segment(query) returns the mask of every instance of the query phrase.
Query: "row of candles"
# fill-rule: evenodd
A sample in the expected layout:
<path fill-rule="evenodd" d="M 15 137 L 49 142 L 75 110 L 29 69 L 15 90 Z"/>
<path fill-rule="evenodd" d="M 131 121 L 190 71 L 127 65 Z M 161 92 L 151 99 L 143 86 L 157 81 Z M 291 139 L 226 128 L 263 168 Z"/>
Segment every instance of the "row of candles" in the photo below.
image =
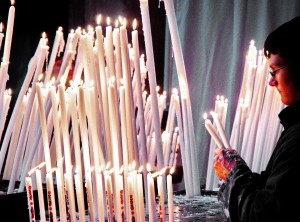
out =
<path fill-rule="evenodd" d="M 1 79 L 0 88 L 0 139 L 1 139 L 4 129 L 8 112 L 11 100 L 11 96 L 12 94 L 11 89 L 6 89 L 6 84 L 9 78 L 8 72 L 10 57 L 11 46 L 13 31 L 15 12 L 14 2 L 15 1 L 11 0 L 11 6 L 9 9 L 7 24 L 5 35 L 2 32 L 3 27 L 3 23 L 1 21 L 0 26 L 0 51 L 2 46 L 2 42 L 5 36 L 5 41 L 2 60 L 0 67 L 0 81 Z"/>
<path fill-rule="evenodd" d="M 218 189 L 219 180 L 215 174 L 213 169 L 214 159 L 214 150 L 218 147 L 223 147 L 236 149 L 252 170 L 258 172 L 264 169 L 266 165 L 281 131 L 281 127 L 277 115 L 283 107 L 283 105 L 280 100 L 280 96 L 276 92 L 273 87 L 268 87 L 268 65 L 265 57 L 263 57 L 261 49 L 258 53 L 253 40 L 250 42 L 245 61 L 243 79 L 233 125 L 230 136 L 229 142 L 224 132 L 226 120 L 226 112 L 218 107 L 220 102 L 224 104 L 224 101 L 217 96 L 215 108 L 215 112 L 222 121 L 216 119 L 216 114 L 213 118 L 213 123 L 207 118 L 207 114 L 204 115 L 205 125 L 211 136 L 209 159 L 207 170 L 206 185 L 207 190 Z"/>
<path fill-rule="evenodd" d="M 180 90 L 181 97 L 175 88 L 170 98 L 170 107 L 165 131 L 161 133 L 162 114 L 166 108 L 166 93 L 159 94 L 156 84 L 152 49 L 149 14 L 147 1 L 141 0 L 141 6 L 146 48 L 147 65 L 144 56 L 139 55 L 138 33 L 134 26 L 132 33 L 132 45 L 128 43 L 126 20 L 121 17 L 113 30 L 108 19 L 104 37 L 99 20 L 95 30 L 90 26 L 87 32 L 79 28 L 69 33 L 65 44 L 62 28 L 58 27 L 50 55 L 47 37 L 44 32 L 35 53 L 30 61 L 25 79 L 19 94 L 4 136 L 0 152 L 0 169 L 5 165 L 3 179 L 9 179 L 8 194 L 15 192 L 15 181 L 21 181 L 17 192 L 22 192 L 26 186 L 28 194 L 28 204 L 32 213 L 32 191 L 38 189 L 40 212 L 44 212 L 40 185 L 42 178 L 46 180 L 48 208 L 51 218 L 55 218 L 56 211 L 53 188 L 56 184 L 58 196 L 68 198 L 59 202 L 59 212 L 65 219 L 65 205 L 73 212 L 70 216 L 74 218 L 74 206 L 75 198 L 80 208 L 80 218 L 83 219 L 82 196 L 82 183 L 86 184 L 86 194 L 89 206 L 89 216 L 91 221 L 104 217 L 103 210 L 106 209 L 106 215 L 111 222 L 114 211 L 118 222 L 123 220 L 118 200 L 124 200 L 127 220 L 132 220 L 131 210 L 130 193 L 137 191 L 128 184 L 137 183 L 131 176 L 130 163 L 134 162 L 139 167 L 148 164 L 158 172 L 157 185 L 159 196 L 160 221 L 164 221 L 165 186 L 168 182 L 169 221 L 173 220 L 172 207 L 171 173 L 166 177 L 163 171 L 166 167 L 171 168 L 176 166 L 179 150 L 181 152 L 187 196 L 199 194 L 200 190 L 199 177 L 195 162 L 194 135 L 187 83 Z M 154 182 L 151 182 L 155 176 L 143 167 L 140 173 L 142 177 L 145 202 L 150 221 L 157 221 L 153 189 Z M 63 52 L 61 67 L 57 76 L 53 77 L 53 69 L 56 59 Z M 104 203 L 99 196 L 105 190 L 111 193 L 106 200 L 106 207 L 100 205 Z M 149 78 L 150 96 L 144 91 L 147 74 Z M 36 185 L 30 183 L 31 176 L 35 172 L 37 177 Z M 124 185 L 123 198 L 120 192 L 120 174 Z M 177 42 L 176 57 L 182 56 Z M 166 1 L 166 10 L 170 8 L 173 1 Z M 73 69 L 72 81 L 68 81 L 70 69 Z M 112 181 L 110 186 L 104 178 L 111 176 Z M 140 200 L 135 207 L 136 210 L 144 200 Z M 110 163 L 111 168 L 102 169 Z M 72 189 L 75 180 L 76 192 Z M 118 173 L 122 165 L 123 174 Z M 56 176 L 54 180 L 52 175 L 55 170 Z M 44 162 L 45 167 L 40 166 L 40 162 Z M 181 60 L 181 69 L 185 70 Z M 100 178 L 104 179 L 101 186 Z M 186 74 L 181 70 L 180 75 Z"/>
<path fill-rule="evenodd" d="M 174 221 L 174 215 L 172 177 L 174 171 L 174 167 L 168 170 L 167 179 L 167 208 L 165 205 L 165 193 L 163 189 L 163 177 L 166 173 L 167 168 L 163 168 L 161 171 L 153 173 L 149 164 L 147 166 L 148 170 L 147 177 L 147 194 L 144 193 L 143 185 L 144 181 L 142 169 L 136 170 L 134 161 L 129 167 L 128 175 L 125 177 L 122 167 L 115 178 L 112 175 L 114 170 L 109 168 L 109 163 L 105 168 L 101 167 L 97 170 L 93 168 L 90 169 L 83 182 L 80 174 L 76 170 L 74 175 L 70 170 L 62 175 L 62 160 L 61 164 L 46 174 L 46 197 L 44 196 L 43 187 L 42 173 L 41 173 L 46 163 L 42 163 L 28 172 L 25 181 L 30 221 L 37 221 L 35 203 L 38 199 L 39 213 L 39 221 L 69 221 L 86 221 L 88 216 L 88 221 L 107 221 L 125 221 L 145 221 L 147 213 L 149 221 Z M 35 200 L 33 193 L 33 189 L 37 189 L 38 196 Z M 45 198 L 47 199 L 47 207 L 44 203 Z M 94 184 L 96 184 L 96 189 L 92 189 Z M 75 183 L 75 190 L 71 185 Z M 47 208 L 48 210 L 48 215 L 45 214 Z M 87 207 L 88 215 L 85 214 Z M 86 202 L 84 197 L 86 195 Z"/>

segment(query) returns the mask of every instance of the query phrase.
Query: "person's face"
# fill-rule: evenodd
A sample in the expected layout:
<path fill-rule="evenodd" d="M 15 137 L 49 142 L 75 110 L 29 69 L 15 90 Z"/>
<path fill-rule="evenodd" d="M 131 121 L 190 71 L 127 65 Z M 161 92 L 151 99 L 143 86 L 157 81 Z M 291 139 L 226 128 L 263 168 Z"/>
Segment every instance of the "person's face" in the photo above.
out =
<path fill-rule="evenodd" d="M 286 105 L 290 105 L 294 103 L 299 100 L 300 100 L 300 84 L 296 82 L 290 72 L 291 72 L 288 67 L 276 71 L 274 76 L 270 78 L 269 85 L 275 87 L 278 91 L 281 97 L 281 101 Z M 283 67 L 287 65 L 283 58 L 281 58 L 279 54 L 273 55 L 275 54 L 270 54 L 269 62 L 269 66 L 271 70 L 275 70 L 281 67 Z"/>

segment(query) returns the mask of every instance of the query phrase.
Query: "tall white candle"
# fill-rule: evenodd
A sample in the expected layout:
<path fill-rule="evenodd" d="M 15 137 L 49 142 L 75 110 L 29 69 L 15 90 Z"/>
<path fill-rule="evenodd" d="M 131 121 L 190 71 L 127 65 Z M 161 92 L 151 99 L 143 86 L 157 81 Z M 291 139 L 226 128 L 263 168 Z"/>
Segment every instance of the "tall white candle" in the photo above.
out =
<path fill-rule="evenodd" d="M 15 9 L 14 5 L 11 5 L 9 11 L 7 23 L 6 33 L 5 36 L 5 41 L 3 57 L 3 62 L 9 63 L 10 55 L 11 45 L 13 33 L 14 24 L 15 14 Z"/>
<path fill-rule="evenodd" d="M 132 40 L 134 56 L 134 61 L 135 73 L 137 90 L 137 94 L 138 114 L 138 121 L 140 126 L 141 148 L 140 148 L 142 155 L 142 165 L 146 165 L 148 161 L 147 157 L 146 140 L 145 126 L 144 113 L 143 100 L 142 96 L 141 79 L 140 65 L 139 56 L 139 50 L 138 33 L 136 29 L 135 31 L 136 25 L 136 20 L 133 21 L 135 21 L 133 25 L 134 31 L 132 31 Z"/>
<path fill-rule="evenodd" d="M 151 29 L 149 11 L 148 4 L 148 0 L 140 0 L 141 11 L 143 27 L 145 40 L 145 44 L 147 61 L 147 65 L 149 80 L 151 99 L 153 120 L 155 136 L 155 145 L 157 157 L 157 165 L 160 170 L 164 165 L 163 152 L 162 148 L 161 133 L 161 128 L 159 116 L 158 101 L 156 89 L 157 84 L 156 81 L 156 76 L 154 58 Z"/>
<path fill-rule="evenodd" d="M 165 197 L 164 192 L 163 175 L 165 171 L 165 168 L 163 168 L 160 173 L 160 174 L 157 178 L 157 184 L 158 194 L 159 210 L 159 221 L 165 221 L 165 210 L 164 201 Z"/>
<path fill-rule="evenodd" d="M 103 175 L 100 168 L 99 172 L 96 172 L 96 187 L 97 193 L 98 209 L 98 221 L 103 222 L 105 221 L 105 213 L 104 206 L 105 208 L 104 201 L 103 191 L 104 187 L 103 180 Z"/>
<path fill-rule="evenodd" d="M 2 21 L 0 24 L 0 51 L 1 49 L 2 43 L 4 35 L 2 32 L 3 26 Z"/>
<path fill-rule="evenodd" d="M 231 147 L 227 138 L 223 127 L 221 123 L 217 113 L 212 111 L 210 113 L 213 117 L 214 122 L 215 122 L 219 133 L 223 143 L 225 146 L 225 148 L 231 148 Z"/>
<path fill-rule="evenodd" d="M 66 204 L 65 200 L 64 183 L 62 180 L 62 172 L 60 167 L 59 165 L 56 169 L 56 176 L 57 188 L 57 192 L 59 207 L 59 211 L 60 221 L 67 221 Z"/>
<path fill-rule="evenodd" d="M 169 174 L 167 176 L 167 185 L 168 201 L 168 210 L 169 218 L 169 222 L 173 222 L 174 220 L 174 212 L 173 195 L 173 191 L 172 176 L 174 169 L 174 167 L 172 167 Z"/>
<path fill-rule="evenodd" d="M 79 221 L 81 222 L 85 222 L 85 213 L 84 200 L 84 196 L 83 191 L 82 182 L 80 178 L 81 175 L 76 173 L 74 176 L 76 192 L 77 203 L 78 207 L 79 215 Z"/>
<path fill-rule="evenodd" d="M 48 207 L 49 215 L 49 220 L 52 221 L 56 222 L 57 221 L 56 212 L 56 207 L 55 198 L 54 187 L 53 183 L 52 170 L 51 170 L 46 174 L 46 178 L 47 196 Z"/>
<path fill-rule="evenodd" d="M 138 194 L 138 198 L 137 202 L 139 207 L 139 215 L 138 219 L 139 221 L 143 221 L 145 218 L 145 211 L 144 198 L 144 194 L 143 177 L 142 170 L 139 170 L 137 176 L 137 184 Z"/>
<path fill-rule="evenodd" d="M 37 221 L 36 220 L 35 215 L 34 202 L 33 189 L 32 184 L 32 180 L 30 175 L 25 178 L 25 182 L 27 194 L 28 207 L 29 213 L 29 217 L 31 222 Z"/>
<path fill-rule="evenodd" d="M 42 87 L 40 83 L 37 83 L 36 86 L 38 101 L 40 113 L 40 118 L 42 134 L 43 143 L 45 159 L 46 164 L 46 168 L 47 172 L 51 171 L 51 162 L 49 146 L 49 142 L 47 130 L 47 123 L 46 119 L 43 94 Z M 51 177 L 52 179 L 52 176 Z"/>
<path fill-rule="evenodd" d="M 147 177 L 148 185 L 147 183 L 148 193 L 148 208 L 149 222 L 155 222 L 157 221 L 156 214 L 156 209 L 155 192 L 154 183 L 154 179 L 150 171 L 150 166 L 151 165 L 147 164 L 147 168 L 148 172 Z"/>
<path fill-rule="evenodd" d="M 68 213 L 69 217 L 71 221 L 76 221 L 76 206 L 74 193 L 73 182 L 72 172 L 71 170 L 72 166 L 71 166 L 69 171 L 68 171 L 64 174 L 65 182 L 65 190 L 66 198 Z"/>
<path fill-rule="evenodd" d="M 214 140 L 219 148 L 220 148 L 224 147 L 223 143 L 216 132 L 210 120 L 208 118 L 207 120 L 207 116 L 206 112 L 203 116 L 203 117 L 205 120 L 205 126 L 208 131 L 209 132 L 211 136 Z"/>
<path fill-rule="evenodd" d="M 41 169 L 45 164 L 43 161 L 38 167 L 35 172 L 36 176 L 36 180 L 38 195 L 39 208 L 40 214 L 40 221 L 42 222 L 46 222 L 45 207 L 44 200 L 43 183 L 41 173 Z"/>
<path fill-rule="evenodd" d="M 95 220 L 94 203 L 93 197 L 92 180 L 92 174 L 91 170 L 88 170 L 85 175 L 86 179 L 85 183 L 87 196 L 88 206 L 89 217 L 89 221 L 94 222 Z"/>

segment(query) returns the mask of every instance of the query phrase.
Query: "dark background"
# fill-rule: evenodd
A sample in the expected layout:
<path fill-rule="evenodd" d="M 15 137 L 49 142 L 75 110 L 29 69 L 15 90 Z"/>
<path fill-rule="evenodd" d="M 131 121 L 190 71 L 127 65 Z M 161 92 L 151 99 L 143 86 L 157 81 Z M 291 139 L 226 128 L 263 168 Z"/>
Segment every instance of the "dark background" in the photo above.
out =
<path fill-rule="evenodd" d="M 79 27 L 85 28 L 89 25 L 96 26 L 96 18 L 98 14 L 102 14 L 102 20 L 101 24 L 104 28 L 106 24 L 106 17 L 110 16 L 113 26 L 115 19 L 119 16 L 126 17 L 128 22 L 128 32 L 131 30 L 132 20 L 136 18 L 138 22 L 140 53 L 144 53 L 144 42 L 139 0 L 53 0 L 49 1 L 33 0 L 28 1 L 20 0 L 15 0 L 15 19 L 13 35 L 10 58 L 9 73 L 10 78 L 6 88 L 11 88 L 13 92 L 11 105 L 9 114 L 11 112 L 19 91 L 23 83 L 27 70 L 28 64 L 36 49 L 42 33 L 46 32 L 49 41 L 48 45 L 50 46 L 49 55 L 50 55 L 56 31 L 59 26 L 63 27 L 65 41 L 70 30 Z M 163 85 L 164 50 L 165 26 L 165 12 L 163 2 L 159 3 L 159 0 L 149 1 L 149 9 L 152 31 L 154 54 L 158 85 Z M 4 25 L 3 33 L 5 33 L 5 28 L 7 21 L 9 8 L 11 4 L 10 0 L 0 0 L 0 20 Z M 5 37 L 4 37 L 0 53 L 1 61 L 5 42 Z M 130 33 L 128 33 L 129 41 L 130 41 Z"/>

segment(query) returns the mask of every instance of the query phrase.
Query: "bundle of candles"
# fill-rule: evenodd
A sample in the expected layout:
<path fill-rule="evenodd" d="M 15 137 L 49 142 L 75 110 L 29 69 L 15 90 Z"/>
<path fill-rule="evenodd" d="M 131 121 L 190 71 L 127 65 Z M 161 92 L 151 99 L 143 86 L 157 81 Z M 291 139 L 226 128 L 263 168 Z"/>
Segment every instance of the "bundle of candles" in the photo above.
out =
<path fill-rule="evenodd" d="M 30 61 L 24 82 L 20 91 L 3 137 L 0 153 L 0 169 L 4 172 L 1 179 L 10 180 L 6 193 L 23 192 L 26 187 L 31 222 L 35 220 L 33 197 L 33 190 L 37 190 L 41 222 L 46 220 L 42 183 L 46 183 L 48 216 L 51 221 L 64 221 L 68 218 L 75 222 L 77 213 L 80 221 L 85 221 L 84 193 L 87 198 L 89 221 L 114 221 L 144 221 L 146 213 L 151 221 L 165 221 L 165 202 L 168 201 L 169 221 L 173 221 L 172 182 L 172 173 L 176 166 L 178 149 L 181 151 L 187 197 L 200 194 L 199 176 L 195 158 L 194 136 L 189 95 L 181 49 L 172 1 L 166 0 L 165 5 L 169 21 L 176 62 L 180 75 L 180 93 L 174 88 L 170 99 L 165 131 L 161 133 L 162 116 L 167 104 L 165 92 L 161 94 L 156 84 L 148 5 L 147 0 L 140 0 L 147 60 L 144 55 L 140 55 L 136 20 L 134 19 L 130 45 L 127 34 L 126 19 L 120 16 L 116 21 L 113 29 L 108 18 L 104 36 L 99 16 L 96 28 L 89 26 L 87 30 L 79 28 L 70 31 L 65 43 L 62 26 L 57 29 L 50 55 L 46 32 L 42 35 L 34 55 Z M 1 91 L 6 88 L 8 62 L 4 58 L 1 67 Z M 1 126 L 5 124 L 5 117 L 10 104 L 6 97 L 10 94 L 6 91 L 0 95 L 8 105 L 1 110 Z M 13 28 L 14 8 L 13 3 L 9 12 L 7 35 L 11 37 Z M 55 63 L 62 53 L 62 63 L 56 77 L 53 72 Z M 145 90 L 147 76 L 150 89 L 150 96 Z M 156 181 L 158 201 L 155 200 L 154 177 Z M 7 39 L 4 44 L 10 44 L 11 40 Z"/>
<path fill-rule="evenodd" d="M 245 61 L 242 85 L 239 97 L 239 102 L 236 111 L 230 138 L 229 143 L 224 132 L 225 125 L 227 101 L 224 100 L 217 96 L 216 102 L 215 111 L 221 122 L 214 116 L 214 121 L 210 128 L 207 128 L 211 135 L 209 161 L 207 170 L 206 189 L 208 190 L 217 189 L 219 181 L 214 172 L 213 167 L 214 150 L 218 147 L 223 147 L 236 149 L 254 172 L 259 172 L 265 168 L 267 163 L 274 148 L 277 140 L 282 130 L 278 117 L 278 113 L 282 110 L 283 106 L 279 95 L 274 88 L 268 86 L 268 65 L 266 59 L 263 55 L 261 49 L 258 53 L 253 40 L 250 42 Z M 218 127 L 219 132 L 215 132 L 215 127 Z"/>

